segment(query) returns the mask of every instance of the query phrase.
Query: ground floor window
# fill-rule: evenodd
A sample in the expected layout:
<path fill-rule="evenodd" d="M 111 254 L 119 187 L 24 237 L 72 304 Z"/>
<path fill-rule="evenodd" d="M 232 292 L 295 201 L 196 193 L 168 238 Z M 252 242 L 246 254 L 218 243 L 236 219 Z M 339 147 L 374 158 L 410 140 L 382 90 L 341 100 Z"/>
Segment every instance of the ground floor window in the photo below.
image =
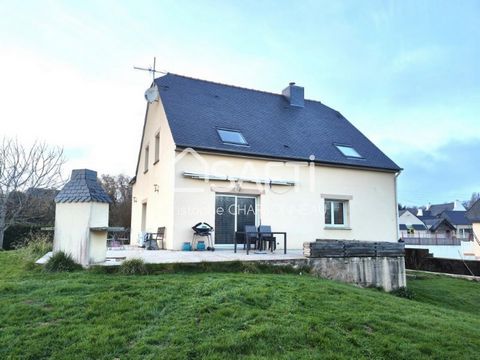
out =
<path fill-rule="evenodd" d="M 330 226 L 347 226 L 348 201 L 344 200 L 325 199 L 325 225 Z"/>

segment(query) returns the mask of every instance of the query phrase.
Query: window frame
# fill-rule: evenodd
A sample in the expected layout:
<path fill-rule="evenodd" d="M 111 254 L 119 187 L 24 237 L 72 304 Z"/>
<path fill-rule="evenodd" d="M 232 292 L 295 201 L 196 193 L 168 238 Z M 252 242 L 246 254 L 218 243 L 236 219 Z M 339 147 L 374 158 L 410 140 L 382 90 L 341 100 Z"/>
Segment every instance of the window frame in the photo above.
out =
<path fill-rule="evenodd" d="M 150 153 L 149 145 L 146 145 L 144 149 L 144 173 L 148 172 L 149 168 L 149 151 Z"/>
<path fill-rule="evenodd" d="M 328 198 L 324 198 L 324 221 L 326 229 L 350 229 L 349 225 L 350 223 L 350 215 L 349 217 L 350 212 L 349 207 L 350 207 L 350 203 L 349 199 Z M 341 224 L 335 224 L 335 203 L 341 203 L 343 208 L 343 219 Z M 327 222 L 327 204 L 330 203 L 330 220 L 331 221 Z"/>
<path fill-rule="evenodd" d="M 155 145 L 154 163 L 152 164 L 154 165 L 158 163 L 160 159 L 160 131 L 158 131 L 155 135 L 154 141 L 155 141 L 154 145 Z"/>
<path fill-rule="evenodd" d="M 349 159 L 365 159 L 355 147 L 351 145 L 334 143 L 335 148 L 344 156 Z M 342 148 L 347 148 L 353 150 L 358 156 L 353 155 L 349 155 L 345 154 Z"/>
<path fill-rule="evenodd" d="M 249 146 L 248 142 L 243 134 L 240 130 L 223 128 L 216 128 L 217 135 L 219 136 L 221 142 L 226 145 L 245 146 Z M 222 137 L 221 132 L 226 132 L 235 133 L 239 135 L 243 140 L 243 142 L 237 142 L 225 141 Z"/>

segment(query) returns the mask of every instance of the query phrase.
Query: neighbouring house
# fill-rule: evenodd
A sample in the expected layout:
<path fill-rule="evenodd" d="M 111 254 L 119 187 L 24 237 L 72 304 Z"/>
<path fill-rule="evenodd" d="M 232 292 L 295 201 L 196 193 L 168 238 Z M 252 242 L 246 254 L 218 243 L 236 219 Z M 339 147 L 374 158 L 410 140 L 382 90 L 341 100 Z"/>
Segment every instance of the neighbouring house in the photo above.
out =
<path fill-rule="evenodd" d="M 455 238 L 465 240 L 471 240 L 472 228 L 472 223 L 466 216 L 466 209 L 459 200 L 449 203 L 429 205 L 427 210 L 419 209 L 417 215 L 426 225 L 436 229 L 434 233 L 431 233 L 436 237 Z M 440 222 L 440 219 L 446 219 L 448 223 Z"/>
<path fill-rule="evenodd" d="M 272 230 L 288 233 L 288 249 L 301 249 L 304 242 L 320 239 L 340 239 L 396 242 L 399 238 L 397 218 L 396 180 L 401 168 L 390 159 L 340 113 L 320 102 L 304 99 L 304 88 L 291 83 L 279 94 L 227 85 L 168 73 L 155 80 L 148 92 L 148 100 L 135 176 L 132 181 L 132 243 L 146 232 L 156 232 L 158 227 L 166 227 L 166 248 L 180 250 L 183 243 L 192 240 L 192 226 L 201 221 L 211 224 L 215 229 L 213 236 L 216 248 L 231 247 L 237 231 L 243 231 L 245 225 L 270 225 Z"/>
<path fill-rule="evenodd" d="M 411 210 L 406 209 L 399 212 L 399 222 L 400 238 L 417 237 L 424 237 L 428 235 L 428 230 L 426 226 L 423 221 L 418 218 L 415 214 L 413 214 Z"/>
<path fill-rule="evenodd" d="M 456 228 L 455 232 L 455 236 L 460 239 L 467 240 L 471 241 L 473 235 L 472 225 L 472 221 L 468 219 L 466 215 L 468 211 L 462 211 L 444 210 L 439 216 L 447 220 Z"/>
<path fill-rule="evenodd" d="M 399 226 L 401 237 L 407 248 L 422 248 L 427 249 L 436 257 L 471 259 L 475 258 L 476 252 L 474 248 L 472 230 L 472 223 L 467 216 L 467 212 L 459 200 L 450 203 L 430 205 L 427 209 L 419 208 L 415 216 L 414 210 L 404 210 L 400 212 L 399 221 Z"/>
<path fill-rule="evenodd" d="M 475 259 L 480 259 L 480 200 L 477 200 L 467 211 L 466 216 L 468 220 L 472 222 L 472 254 L 477 258 Z"/>
<path fill-rule="evenodd" d="M 430 215 L 435 217 L 440 215 L 442 212 L 447 211 L 466 211 L 465 207 L 462 204 L 458 199 L 453 202 L 441 204 L 430 204 L 427 209 Z"/>

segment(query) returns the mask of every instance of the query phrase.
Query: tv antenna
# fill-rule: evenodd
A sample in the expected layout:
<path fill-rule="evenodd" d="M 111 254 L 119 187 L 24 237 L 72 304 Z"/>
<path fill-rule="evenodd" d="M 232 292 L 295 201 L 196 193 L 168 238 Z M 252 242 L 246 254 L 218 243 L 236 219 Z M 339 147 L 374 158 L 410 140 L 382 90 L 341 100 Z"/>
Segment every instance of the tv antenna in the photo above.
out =
<path fill-rule="evenodd" d="M 152 77 L 154 81 L 156 73 L 167 74 L 167 72 L 158 70 L 156 70 L 156 57 L 154 57 L 153 62 L 153 67 L 146 68 L 138 67 L 134 66 L 133 68 L 136 70 L 148 71 L 148 72 L 152 73 Z"/>

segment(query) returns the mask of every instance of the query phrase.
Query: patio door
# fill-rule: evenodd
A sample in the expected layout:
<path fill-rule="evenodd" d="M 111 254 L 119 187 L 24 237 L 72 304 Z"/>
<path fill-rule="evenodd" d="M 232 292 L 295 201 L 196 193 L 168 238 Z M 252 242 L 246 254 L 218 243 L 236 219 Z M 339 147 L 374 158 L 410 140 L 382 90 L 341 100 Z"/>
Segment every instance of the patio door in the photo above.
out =
<path fill-rule="evenodd" d="M 257 225 L 257 198 L 253 196 L 227 195 L 216 195 L 215 214 L 215 245 L 226 245 L 234 243 L 235 232 L 238 231 L 244 232 L 244 225 Z"/>

